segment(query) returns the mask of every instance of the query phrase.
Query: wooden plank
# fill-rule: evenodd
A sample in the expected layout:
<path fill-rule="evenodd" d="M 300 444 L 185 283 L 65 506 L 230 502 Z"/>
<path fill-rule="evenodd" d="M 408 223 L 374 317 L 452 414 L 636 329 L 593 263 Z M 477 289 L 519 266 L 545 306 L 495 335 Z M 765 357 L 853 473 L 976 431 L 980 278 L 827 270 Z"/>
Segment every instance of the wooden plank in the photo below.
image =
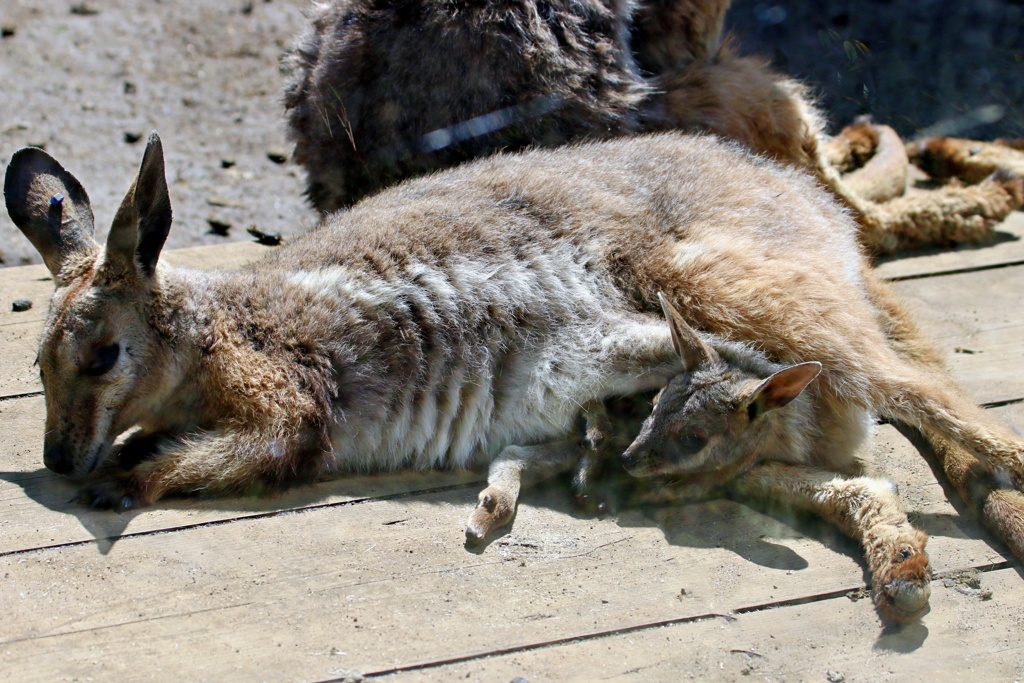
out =
<path fill-rule="evenodd" d="M 996 230 L 993 242 L 987 245 L 963 245 L 953 248 L 934 248 L 919 250 L 896 256 L 881 258 L 876 263 L 876 271 L 882 276 L 888 278 L 904 278 L 969 269 L 988 268 L 1005 264 L 1024 264 L 1024 212 L 1018 211 L 1011 214 Z"/>
<path fill-rule="evenodd" d="M 1024 265 L 1004 268 L 894 283 L 896 290 L 904 297 L 924 331 L 948 354 L 950 368 L 974 400 L 985 403 L 1019 399 L 1024 396 L 1024 316 Z"/>
<path fill-rule="evenodd" d="M 462 547 L 462 524 L 473 498 L 472 491 L 443 492 L 121 539 L 105 546 L 83 545 L 0 556 L 0 602 L 7 612 L 0 634 L 5 655 L 0 666 L 28 681 L 103 675 L 107 680 L 132 679 L 141 671 L 159 671 L 162 677 L 324 679 L 344 668 L 374 671 L 534 644 L 849 590 L 864 584 L 861 551 L 829 529 L 804 518 L 767 516 L 732 501 L 715 501 L 642 513 L 631 510 L 601 521 L 572 513 L 565 491 L 528 492 L 512 531 L 476 555 Z M 935 568 L 986 566 L 1003 559 L 971 520 L 958 517 L 924 463 L 894 431 L 885 427 L 868 455 L 900 483 L 903 497 L 932 538 L 930 552 Z"/>
<path fill-rule="evenodd" d="M 655 628 L 382 677 L 385 682 L 404 683 L 435 681 L 509 681 L 516 677 L 531 681 L 736 681 L 743 680 L 788 681 L 968 680 L 1011 681 L 1024 677 L 1024 640 L 1020 636 L 1024 621 L 1019 608 L 1024 600 L 1024 584 L 1017 570 L 1005 569 L 982 574 L 982 589 L 992 592 L 989 600 L 976 593 L 936 584 L 932 609 L 921 624 L 883 632 L 867 600 L 852 602 L 846 597 L 740 615 L 734 619 L 716 619 Z"/>

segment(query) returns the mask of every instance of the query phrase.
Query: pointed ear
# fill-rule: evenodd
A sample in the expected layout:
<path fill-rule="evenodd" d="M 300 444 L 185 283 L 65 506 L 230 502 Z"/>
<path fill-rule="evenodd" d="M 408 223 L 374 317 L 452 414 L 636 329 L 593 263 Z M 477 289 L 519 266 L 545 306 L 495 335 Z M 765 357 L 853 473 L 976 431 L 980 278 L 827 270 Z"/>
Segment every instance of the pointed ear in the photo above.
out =
<path fill-rule="evenodd" d="M 797 397 L 821 371 L 822 365 L 817 362 L 806 362 L 780 370 L 761 382 L 752 393 L 750 402 L 748 406 L 748 415 L 751 420 L 768 411 L 785 406 Z"/>
<path fill-rule="evenodd" d="M 684 368 L 687 372 L 692 372 L 698 368 L 716 363 L 719 359 L 717 352 L 709 345 L 708 346 L 659 291 L 658 298 L 665 316 L 670 328 L 673 345 L 683 362 Z"/>
<path fill-rule="evenodd" d="M 37 249 L 50 272 L 56 277 L 69 253 L 96 251 L 98 246 L 92 238 L 93 229 L 93 215 L 88 195 L 78 180 L 43 150 L 36 148 L 24 148 L 14 154 L 7 168 L 4 185 L 6 207 L 13 221 Z"/>
<path fill-rule="evenodd" d="M 155 271 L 157 262 L 171 225 L 172 215 L 165 175 L 162 147 L 158 134 L 154 131 L 149 137 L 139 172 L 116 213 L 106 244 L 106 264 L 125 270 L 135 270 L 145 277 L 151 277 Z"/>

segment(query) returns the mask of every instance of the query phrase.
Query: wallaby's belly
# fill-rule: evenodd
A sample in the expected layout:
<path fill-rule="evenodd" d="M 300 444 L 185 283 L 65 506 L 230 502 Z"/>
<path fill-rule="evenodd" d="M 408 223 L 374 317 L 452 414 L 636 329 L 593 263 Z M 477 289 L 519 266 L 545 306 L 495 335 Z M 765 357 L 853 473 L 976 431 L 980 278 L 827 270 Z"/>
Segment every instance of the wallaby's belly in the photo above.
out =
<path fill-rule="evenodd" d="M 656 378 L 625 373 L 602 361 L 603 348 L 627 305 L 611 277 L 577 249 L 564 246 L 545 255 L 499 264 L 457 259 L 443 268 L 420 262 L 408 264 L 392 278 L 376 280 L 372 287 L 357 284 L 363 277 L 341 267 L 292 274 L 289 283 L 319 297 L 351 298 L 357 290 L 389 310 L 381 315 L 397 327 L 389 372 L 382 372 L 374 400 L 339 407 L 331 432 L 335 469 L 364 471 L 465 466 L 473 462 L 487 462 L 506 446 L 542 442 L 572 434 L 582 403 L 597 397 L 649 388 Z M 673 357 L 665 330 L 665 356 Z"/>

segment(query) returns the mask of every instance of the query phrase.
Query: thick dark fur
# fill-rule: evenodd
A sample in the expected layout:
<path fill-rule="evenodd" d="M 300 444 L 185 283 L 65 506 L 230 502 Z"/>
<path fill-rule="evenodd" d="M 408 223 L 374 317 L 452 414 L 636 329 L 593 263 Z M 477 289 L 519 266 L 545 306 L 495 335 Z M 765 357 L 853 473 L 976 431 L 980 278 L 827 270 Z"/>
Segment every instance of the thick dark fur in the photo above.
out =
<path fill-rule="evenodd" d="M 338 209 L 395 182 L 502 150 L 510 151 L 533 145 L 554 146 L 576 139 L 612 137 L 639 130 L 637 111 L 649 88 L 639 76 L 624 34 L 632 8 L 627 0 L 571 0 L 469 3 L 418 1 L 345 0 L 314 5 L 308 27 L 283 62 L 290 75 L 284 96 L 295 159 L 307 169 L 309 199 L 322 212 Z"/>

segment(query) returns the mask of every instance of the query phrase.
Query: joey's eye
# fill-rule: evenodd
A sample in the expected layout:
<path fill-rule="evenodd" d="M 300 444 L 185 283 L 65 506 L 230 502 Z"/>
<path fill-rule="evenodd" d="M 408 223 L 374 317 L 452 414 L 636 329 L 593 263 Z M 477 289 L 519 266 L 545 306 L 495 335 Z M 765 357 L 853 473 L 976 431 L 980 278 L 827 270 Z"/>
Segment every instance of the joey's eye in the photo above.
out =
<path fill-rule="evenodd" d="M 115 343 L 97 348 L 93 353 L 92 357 L 82 370 L 82 373 L 89 376 L 100 376 L 108 372 L 114 365 L 119 357 L 120 349 L 119 344 Z"/>
<path fill-rule="evenodd" d="M 702 432 L 686 433 L 679 440 L 679 446 L 682 451 L 688 453 L 696 453 L 702 450 L 708 443 L 708 436 Z"/>

